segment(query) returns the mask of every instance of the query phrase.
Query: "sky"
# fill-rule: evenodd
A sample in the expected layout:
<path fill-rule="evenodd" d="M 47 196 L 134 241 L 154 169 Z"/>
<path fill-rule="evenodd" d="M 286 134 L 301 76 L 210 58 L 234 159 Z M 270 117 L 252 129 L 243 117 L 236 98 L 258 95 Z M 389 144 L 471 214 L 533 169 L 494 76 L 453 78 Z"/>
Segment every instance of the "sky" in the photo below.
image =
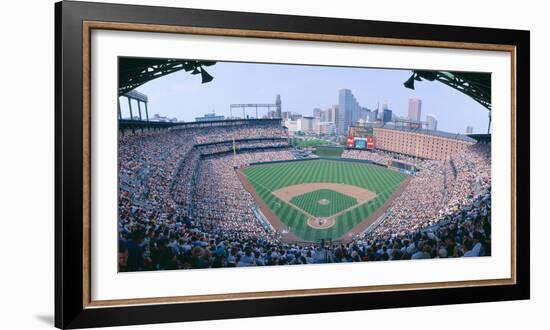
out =
<path fill-rule="evenodd" d="M 205 114 L 214 112 L 218 115 L 230 116 L 229 105 L 236 103 L 275 103 L 276 94 L 281 94 L 282 104 L 282 111 L 290 111 L 312 116 L 314 107 L 324 109 L 338 103 L 338 93 L 340 89 L 350 89 L 361 106 L 371 109 L 376 108 L 378 102 L 388 104 L 389 109 L 399 116 L 407 116 L 409 98 L 418 98 L 422 100 L 422 121 L 428 114 L 435 115 L 438 121 L 438 130 L 454 133 L 465 133 L 467 125 L 473 126 L 475 133 L 486 133 L 488 124 L 488 110 L 466 95 L 436 81 L 432 82 L 424 81 L 415 83 L 415 90 L 405 88 L 403 84 L 411 75 L 411 70 L 345 67 L 223 62 L 219 62 L 205 69 L 215 78 L 211 82 L 202 84 L 200 75 L 192 75 L 184 71 L 179 71 L 153 80 L 135 89 L 147 95 L 149 99 L 148 108 L 150 117 L 157 113 L 163 116 L 174 117 L 187 122 Z M 122 117 L 129 116 L 127 102 L 121 102 Z M 255 110 L 251 109 L 246 113 L 255 116 Z M 260 117 L 267 112 L 267 108 L 258 113 Z M 235 115 L 242 116 L 242 109 Z"/>

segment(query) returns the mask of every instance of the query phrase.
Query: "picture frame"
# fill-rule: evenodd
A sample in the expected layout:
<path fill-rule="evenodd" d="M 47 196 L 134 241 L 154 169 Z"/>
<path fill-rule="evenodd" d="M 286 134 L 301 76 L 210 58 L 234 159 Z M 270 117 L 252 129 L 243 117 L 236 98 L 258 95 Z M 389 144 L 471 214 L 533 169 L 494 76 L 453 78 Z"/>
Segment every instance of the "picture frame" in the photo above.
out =
<path fill-rule="evenodd" d="M 311 17 L 160 7 L 62 1 L 55 5 L 55 219 L 55 325 L 59 328 L 77 328 L 126 325 L 329 312 L 529 299 L 530 279 L 529 231 L 530 175 L 529 125 L 530 111 L 530 44 L 529 31 Z M 94 300 L 92 296 L 93 279 L 91 256 L 96 251 L 92 245 L 92 149 L 93 122 L 91 113 L 93 101 L 91 60 L 93 49 L 92 32 L 98 30 L 136 32 L 155 34 L 205 36 L 284 41 L 297 41 L 421 48 L 505 52 L 511 57 L 511 144 L 510 174 L 511 198 L 509 207 L 511 214 L 510 278 L 387 285 L 355 286 L 199 295 L 151 297 L 131 299 Z"/>

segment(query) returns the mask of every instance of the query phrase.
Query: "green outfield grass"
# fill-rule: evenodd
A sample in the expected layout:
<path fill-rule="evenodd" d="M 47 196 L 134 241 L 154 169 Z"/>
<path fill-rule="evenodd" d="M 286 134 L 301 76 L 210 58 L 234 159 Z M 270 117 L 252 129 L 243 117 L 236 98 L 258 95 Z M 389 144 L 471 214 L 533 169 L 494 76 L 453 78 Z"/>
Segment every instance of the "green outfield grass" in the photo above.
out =
<path fill-rule="evenodd" d="M 342 154 L 344 150 L 344 148 L 339 146 L 316 146 L 314 151 L 312 152 L 315 154 L 321 157 L 341 157 Z"/>
<path fill-rule="evenodd" d="M 260 197 L 280 220 L 298 237 L 304 240 L 311 241 L 322 239 L 337 239 L 346 233 L 382 206 L 385 202 L 397 189 L 406 177 L 406 175 L 378 166 L 365 163 L 325 160 L 310 161 L 277 163 L 269 165 L 258 165 L 245 168 L 243 172 Z M 377 194 L 375 198 L 337 217 L 335 226 L 324 229 L 314 229 L 307 225 L 307 216 L 302 212 L 276 197 L 271 192 L 284 187 L 304 183 L 313 183 L 320 182 L 340 183 L 358 186 L 369 190 Z M 298 206 L 305 210 L 316 208 L 319 200 L 311 199 L 311 206 Z"/>
<path fill-rule="evenodd" d="M 320 189 L 311 192 L 296 196 L 289 201 L 315 217 L 328 217 L 357 204 L 357 199 L 329 189 Z M 329 203 L 325 205 L 319 203 L 319 201 L 324 199 L 328 201 Z"/>

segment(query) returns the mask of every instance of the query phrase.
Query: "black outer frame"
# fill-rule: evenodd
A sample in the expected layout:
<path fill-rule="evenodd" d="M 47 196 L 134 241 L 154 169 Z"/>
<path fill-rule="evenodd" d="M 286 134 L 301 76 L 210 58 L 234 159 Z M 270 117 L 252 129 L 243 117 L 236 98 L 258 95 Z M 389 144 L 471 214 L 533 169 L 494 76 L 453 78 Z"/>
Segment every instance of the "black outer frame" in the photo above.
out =
<path fill-rule="evenodd" d="M 55 4 L 55 244 L 55 326 L 59 328 L 74 328 L 188 321 L 346 311 L 372 309 L 530 299 L 530 257 L 529 253 L 530 213 L 530 143 L 529 139 L 530 79 L 530 35 L 527 31 L 341 19 L 175 8 L 63 1 Z M 83 187 L 82 62 L 82 41 L 84 20 L 256 30 L 442 41 L 516 45 L 516 158 L 516 181 L 517 211 L 516 244 L 517 285 L 507 285 L 386 292 L 379 292 L 245 300 L 95 308 L 83 308 L 83 223 Z"/>

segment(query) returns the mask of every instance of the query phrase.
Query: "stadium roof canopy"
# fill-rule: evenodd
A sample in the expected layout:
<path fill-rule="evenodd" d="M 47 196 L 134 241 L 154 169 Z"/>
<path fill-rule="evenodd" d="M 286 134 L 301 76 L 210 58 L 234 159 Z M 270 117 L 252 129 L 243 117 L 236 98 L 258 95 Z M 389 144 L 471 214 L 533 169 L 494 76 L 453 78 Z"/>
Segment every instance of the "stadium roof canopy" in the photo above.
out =
<path fill-rule="evenodd" d="M 424 79 L 430 81 L 436 80 L 457 90 L 469 96 L 486 108 L 491 112 L 491 77 L 490 73 L 462 72 L 439 71 L 413 70 L 413 74 L 404 84 L 404 86 L 410 89 L 414 89 L 414 82 Z"/>
<path fill-rule="evenodd" d="M 138 100 L 142 102 L 148 102 L 148 98 L 146 94 L 141 93 L 136 90 L 130 90 L 129 92 L 125 93 L 125 96 L 131 98 Z"/>
<path fill-rule="evenodd" d="M 133 129 L 153 128 L 176 129 L 197 128 L 220 127 L 227 127 L 239 125 L 249 125 L 253 126 L 262 125 L 269 125 L 277 122 L 280 123 L 281 119 L 279 118 L 255 119 L 232 119 L 208 121 L 178 122 L 154 121 L 155 120 L 147 121 L 137 120 L 119 119 L 118 126 L 120 130 Z"/>
<path fill-rule="evenodd" d="M 119 60 L 119 67 L 118 92 L 119 96 L 123 95 L 149 81 L 177 71 L 184 70 L 194 75 L 200 74 L 202 83 L 211 82 L 213 78 L 204 68 L 215 64 L 217 62 L 211 61 L 201 61 L 193 60 L 145 58 L 121 57 Z"/>

